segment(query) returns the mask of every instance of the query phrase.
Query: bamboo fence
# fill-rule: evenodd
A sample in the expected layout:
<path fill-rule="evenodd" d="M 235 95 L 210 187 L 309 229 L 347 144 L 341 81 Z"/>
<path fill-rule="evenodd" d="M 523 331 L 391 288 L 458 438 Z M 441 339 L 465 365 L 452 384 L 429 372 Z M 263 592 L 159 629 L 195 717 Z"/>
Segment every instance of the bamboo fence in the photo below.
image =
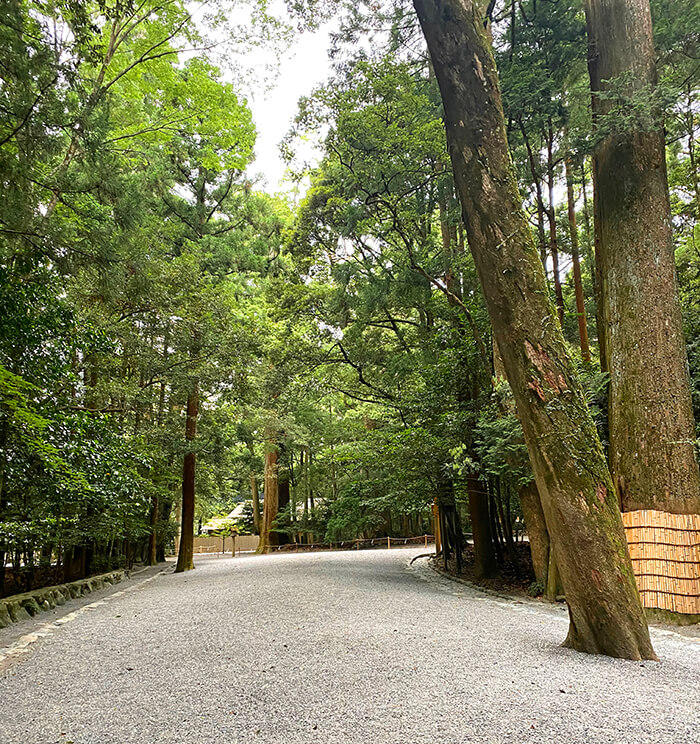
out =
<path fill-rule="evenodd" d="M 634 571 L 644 607 L 661 609 L 681 614 L 700 615 L 700 515 L 672 514 L 654 510 L 641 510 L 622 513 L 625 529 Z"/>

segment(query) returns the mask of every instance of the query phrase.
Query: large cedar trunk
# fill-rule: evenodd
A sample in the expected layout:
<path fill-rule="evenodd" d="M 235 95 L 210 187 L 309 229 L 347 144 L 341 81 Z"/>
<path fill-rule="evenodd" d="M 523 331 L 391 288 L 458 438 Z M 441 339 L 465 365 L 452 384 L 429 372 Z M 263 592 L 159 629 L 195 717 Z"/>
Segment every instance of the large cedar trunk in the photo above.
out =
<path fill-rule="evenodd" d="M 632 569 L 616 497 L 603 452 L 578 381 L 573 370 L 547 286 L 544 271 L 522 206 L 509 153 L 495 65 L 484 30 L 484 18 L 471 0 L 413 0 L 428 44 L 444 104 L 448 143 L 470 246 L 479 275 L 493 329 L 523 428 L 548 529 L 569 608 L 570 626 L 566 644 L 581 651 L 634 659 L 655 658 Z"/>
<path fill-rule="evenodd" d="M 700 475 L 694 449 L 695 434 L 686 354 L 676 279 L 663 128 L 643 131 L 635 118 L 629 128 L 606 136 L 597 147 L 594 160 L 594 181 L 599 261 L 602 278 L 601 294 L 604 343 L 610 380 L 609 398 L 610 466 L 624 511 L 651 508 L 677 513 L 700 513 Z M 589 0 L 585 1 L 589 41 L 589 68 L 596 120 L 609 111 L 612 103 L 595 95 L 624 79 L 627 88 L 623 93 L 632 96 L 641 89 L 654 89 L 656 74 L 649 0 Z"/>
<path fill-rule="evenodd" d="M 271 546 L 279 545 L 277 533 L 271 531 L 272 524 L 277 515 L 279 508 L 279 483 L 278 479 L 279 463 L 279 452 L 275 441 L 276 437 L 272 434 L 268 434 L 264 459 L 264 495 L 262 521 L 260 531 L 260 538 L 257 553 L 266 553 Z"/>
<path fill-rule="evenodd" d="M 181 533 L 176 572 L 188 571 L 194 568 L 193 557 L 195 490 L 196 453 L 191 450 L 184 455 L 183 467 L 182 500 Z M 188 396 L 186 414 L 186 440 L 189 444 L 195 439 L 197 420 L 199 409 L 199 395 L 198 387 L 196 384 L 194 389 Z"/>

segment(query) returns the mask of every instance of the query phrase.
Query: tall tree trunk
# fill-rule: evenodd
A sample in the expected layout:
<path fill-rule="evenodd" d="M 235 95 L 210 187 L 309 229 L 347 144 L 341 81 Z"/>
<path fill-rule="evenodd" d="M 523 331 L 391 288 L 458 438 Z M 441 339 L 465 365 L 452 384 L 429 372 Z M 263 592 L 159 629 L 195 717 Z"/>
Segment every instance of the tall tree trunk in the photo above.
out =
<path fill-rule="evenodd" d="M 185 454 L 183 465 L 182 498 L 181 533 L 177 563 L 175 571 L 180 572 L 194 569 L 193 556 L 195 492 L 196 456 L 195 451 L 191 450 Z M 195 439 L 198 414 L 199 410 L 199 391 L 198 384 L 195 384 L 194 389 L 188 394 L 186 412 L 186 440 L 189 444 Z"/>
<path fill-rule="evenodd" d="M 484 30 L 484 17 L 471 0 L 413 0 L 429 48 L 444 104 L 448 143 L 470 245 L 503 362 L 516 402 L 569 609 L 570 625 L 566 645 L 582 651 L 634 659 L 655 658 L 634 577 L 615 492 L 597 434 L 578 381 L 573 370 L 547 288 L 545 275 L 521 203 L 508 147 L 495 65 Z"/>
<path fill-rule="evenodd" d="M 624 130 L 606 136 L 596 149 L 594 163 L 597 214 L 604 279 L 605 339 L 609 378 L 610 465 L 623 510 L 655 508 L 675 513 L 700 513 L 700 474 L 693 444 L 695 437 L 688 368 L 676 281 L 671 216 L 665 158 L 665 140 L 661 122 L 656 130 L 643 129 L 634 121 Z M 589 70 L 596 119 L 610 112 L 612 102 L 595 94 L 625 84 L 624 96 L 654 89 L 657 81 L 649 0 L 585 0 L 589 43 Z"/>
<path fill-rule="evenodd" d="M 277 443 L 277 433 L 268 429 L 266 439 L 264 461 L 264 488 L 263 513 L 260 534 L 260 538 L 257 553 L 266 553 L 271 546 L 275 546 L 279 544 L 277 533 L 271 532 L 272 524 L 276 517 L 279 510 L 279 451 Z"/>
<path fill-rule="evenodd" d="M 573 267 L 575 296 L 577 313 L 580 347 L 583 360 L 587 363 L 591 361 L 588 337 L 584 296 L 579 255 L 578 229 L 576 219 L 573 179 L 570 160 L 567 156 L 565 164 L 566 172 L 568 217 Z"/>

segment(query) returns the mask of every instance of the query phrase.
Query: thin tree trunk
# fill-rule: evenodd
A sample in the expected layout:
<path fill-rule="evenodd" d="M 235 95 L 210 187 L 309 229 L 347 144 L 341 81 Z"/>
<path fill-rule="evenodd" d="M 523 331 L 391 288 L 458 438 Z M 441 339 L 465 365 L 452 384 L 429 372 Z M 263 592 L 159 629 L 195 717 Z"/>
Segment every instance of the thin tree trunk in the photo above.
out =
<path fill-rule="evenodd" d="M 536 199 L 538 242 L 541 260 L 546 274 L 547 268 L 547 248 L 545 235 L 544 216 L 545 211 L 540 174 L 539 174 L 533 149 L 527 131 L 521 116 L 517 120 L 526 148 L 531 175 L 535 187 Z"/>
<path fill-rule="evenodd" d="M 623 510 L 658 509 L 674 513 L 700 513 L 700 474 L 694 447 L 695 432 L 689 376 L 675 272 L 673 236 L 665 158 L 665 139 L 661 122 L 655 131 L 631 123 L 627 129 L 606 136 L 596 149 L 594 186 L 602 261 L 607 369 L 610 381 L 609 392 L 610 466 Z M 585 0 L 589 42 L 589 69 L 596 120 L 610 112 L 611 102 L 595 94 L 623 81 L 626 95 L 633 96 L 641 90 L 653 90 L 657 82 L 649 0 Z"/>
<path fill-rule="evenodd" d="M 511 524 L 503 505 L 503 487 L 499 481 L 498 488 L 498 493 L 495 499 L 498 513 L 499 520 L 501 525 L 501 532 L 506 553 L 510 559 L 512 565 L 515 570 L 516 575 L 519 574 L 519 563 L 512 532 Z"/>
<path fill-rule="evenodd" d="M 504 561 L 503 541 L 498 520 L 498 516 L 495 501 L 495 497 L 491 484 L 489 484 L 489 491 L 488 495 L 489 501 L 489 513 L 491 526 L 491 530 L 493 537 L 496 556 L 499 565 L 503 567 Z"/>
<path fill-rule="evenodd" d="M 568 217 L 572 255 L 575 293 L 580 345 L 583 361 L 587 363 L 591 361 L 588 337 L 585 305 L 579 254 L 578 232 L 576 218 L 573 180 L 570 161 L 567 157 L 565 164 L 566 172 Z"/>
<path fill-rule="evenodd" d="M 182 500 L 181 533 L 176 572 L 183 572 L 194 569 L 193 556 L 195 493 L 196 455 L 194 451 L 190 450 L 185 454 L 183 465 Z M 189 444 L 195 439 L 199 406 L 199 394 L 198 383 L 188 395 L 186 411 L 186 440 Z"/>
<path fill-rule="evenodd" d="M 548 122 L 547 139 L 547 165 L 549 202 L 547 212 L 549 227 L 549 247 L 552 260 L 553 277 L 557 310 L 559 321 L 563 328 L 565 313 L 562 286 L 559 265 L 559 251 L 554 200 L 554 182 L 555 176 L 553 156 L 554 136 L 551 117 Z"/>
<path fill-rule="evenodd" d="M 614 489 L 601 446 L 580 385 L 573 370 L 559 324 L 552 321 L 556 312 L 549 297 L 544 272 L 522 207 L 508 148 L 496 69 L 483 26 L 483 15 L 471 0 L 413 0 L 428 44 L 444 104 L 448 143 L 469 241 L 496 338 L 516 403 L 569 609 L 570 625 L 566 645 L 582 651 L 634 659 L 655 658 L 638 593 Z"/>
<path fill-rule="evenodd" d="M 157 554 L 158 534 L 157 525 L 158 527 L 159 500 L 157 495 L 153 495 L 152 501 L 150 525 L 151 529 L 149 536 L 149 551 L 148 564 L 152 566 L 157 564 Z"/>

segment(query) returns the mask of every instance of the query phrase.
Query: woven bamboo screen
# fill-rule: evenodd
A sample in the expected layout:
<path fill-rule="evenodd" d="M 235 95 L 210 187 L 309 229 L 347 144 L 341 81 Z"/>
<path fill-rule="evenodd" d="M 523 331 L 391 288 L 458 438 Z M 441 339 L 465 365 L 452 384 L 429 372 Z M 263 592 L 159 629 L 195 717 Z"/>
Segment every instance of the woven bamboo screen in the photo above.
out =
<path fill-rule="evenodd" d="M 661 609 L 683 614 L 700 614 L 700 515 L 681 515 L 652 510 L 639 510 L 622 514 L 634 570 L 642 601 L 644 607 Z"/>

